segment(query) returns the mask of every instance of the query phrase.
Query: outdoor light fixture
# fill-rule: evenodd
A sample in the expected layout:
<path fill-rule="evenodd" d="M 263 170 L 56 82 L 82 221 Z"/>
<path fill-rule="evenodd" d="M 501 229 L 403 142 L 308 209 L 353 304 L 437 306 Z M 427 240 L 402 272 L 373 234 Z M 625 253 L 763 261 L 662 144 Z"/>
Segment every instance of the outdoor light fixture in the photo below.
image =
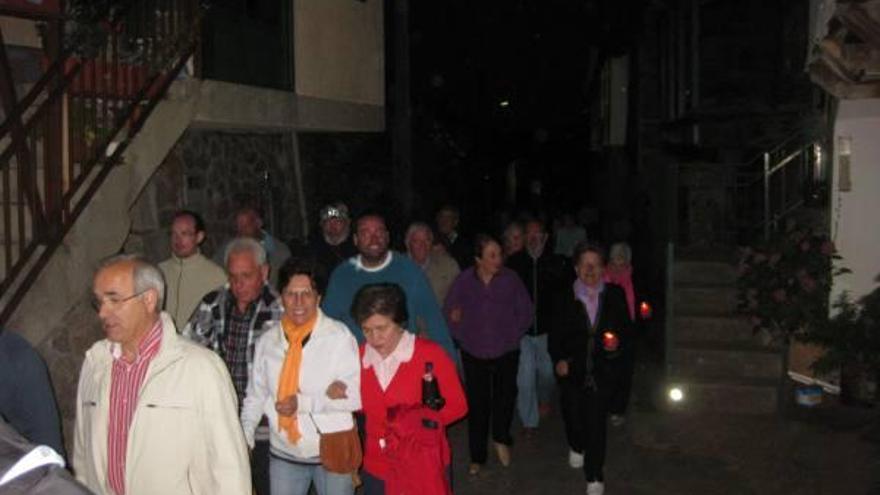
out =
<path fill-rule="evenodd" d="M 838 166 L 838 190 L 842 192 L 850 192 L 852 189 L 851 166 L 852 144 L 852 138 L 848 136 L 839 136 L 837 140 Z"/>
<path fill-rule="evenodd" d="M 677 403 L 683 401 L 684 397 L 684 393 L 681 387 L 671 387 L 668 392 L 668 396 L 671 401 Z"/>
<path fill-rule="evenodd" d="M 509 100 L 503 100 L 499 102 L 499 107 L 504 108 L 505 108 L 509 107 L 510 103 Z"/>

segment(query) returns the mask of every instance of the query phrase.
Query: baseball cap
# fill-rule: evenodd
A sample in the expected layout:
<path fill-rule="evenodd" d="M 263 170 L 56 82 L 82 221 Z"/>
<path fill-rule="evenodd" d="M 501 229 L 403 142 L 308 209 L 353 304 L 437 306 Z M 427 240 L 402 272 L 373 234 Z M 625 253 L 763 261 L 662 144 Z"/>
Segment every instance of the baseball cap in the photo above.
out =
<path fill-rule="evenodd" d="M 330 219 L 337 218 L 345 220 L 349 219 L 349 215 L 348 208 L 345 204 L 340 202 L 341 203 L 335 203 L 324 206 L 320 211 L 320 221 L 322 222 Z"/>

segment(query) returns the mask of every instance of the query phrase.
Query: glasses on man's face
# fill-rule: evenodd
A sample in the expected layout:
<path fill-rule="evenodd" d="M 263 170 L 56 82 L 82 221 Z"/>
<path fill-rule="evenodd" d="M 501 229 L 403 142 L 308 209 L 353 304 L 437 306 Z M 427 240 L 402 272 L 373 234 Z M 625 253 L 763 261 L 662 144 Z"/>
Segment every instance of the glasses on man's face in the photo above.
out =
<path fill-rule="evenodd" d="M 115 309 L 126 302 L 135 298 L 145 293 L 146 289 L 126 297 L 116 296 L 113 295 L 102 298 L 93 297 L 91 304 L 93 308 L 98 313 L 106 303 L 110 309 Z"/>

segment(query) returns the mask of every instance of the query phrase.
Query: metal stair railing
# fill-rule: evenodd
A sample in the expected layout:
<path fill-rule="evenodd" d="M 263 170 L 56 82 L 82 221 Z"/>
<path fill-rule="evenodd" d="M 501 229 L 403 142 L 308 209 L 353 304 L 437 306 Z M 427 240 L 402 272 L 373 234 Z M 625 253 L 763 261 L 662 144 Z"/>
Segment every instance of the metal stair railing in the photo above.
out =
<path fill-rule="evenodd" d="M 783 226 L 784 221 L 807 203 L 819 184 L 823 181 L 828 157 L 827 149 L 821 139 L 797 133 L 770 150 L 761 153 L 755 159 L 740 167 L 737 174 L 736 195 L 736 210 L 741 241 L 750 242 L 760 238 L 766 240 Z"/>
<path fill-rule="evenodd" d="M 85 27 L 92 34 L 86 38 L 72 36 L 55 60 L 46 61 L 43 75 L 22 98 L 18 98 L 0 32 L 0 89 L 5 116 L 0 128 L 0 291 L 0 325 L 4 324 L 111 170 L 119 163 L 123 152 L 196 50 L 204 8 L 197 0 L 131 0 L 120 2 L 107 2 L 107 12 L 93 25 L 78 24 L 72 19 L 65 19 L 69 34 Z"/>

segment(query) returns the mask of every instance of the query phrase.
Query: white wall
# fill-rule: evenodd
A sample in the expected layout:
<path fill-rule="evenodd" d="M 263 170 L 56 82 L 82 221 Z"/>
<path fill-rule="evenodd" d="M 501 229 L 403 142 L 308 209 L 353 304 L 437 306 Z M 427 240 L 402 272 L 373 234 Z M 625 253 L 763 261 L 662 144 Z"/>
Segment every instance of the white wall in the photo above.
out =
<path fill-rule="evenodd" d="M 841 264 L 854 272 L 835 279 L 831 297 L 833 302 L 841 292 L 848 291 L 855 300 L 879 286 L 875 279 L 880 273 L 880 99 L 841 100 L 835 124 L 833 183 L 831 203 L 831 233 L 834 237 L 838 252 L 842 257 Z M 840 191 L 841 138 L 850 140 L 851 146 L 850 164 L 851 191 Z"/>

